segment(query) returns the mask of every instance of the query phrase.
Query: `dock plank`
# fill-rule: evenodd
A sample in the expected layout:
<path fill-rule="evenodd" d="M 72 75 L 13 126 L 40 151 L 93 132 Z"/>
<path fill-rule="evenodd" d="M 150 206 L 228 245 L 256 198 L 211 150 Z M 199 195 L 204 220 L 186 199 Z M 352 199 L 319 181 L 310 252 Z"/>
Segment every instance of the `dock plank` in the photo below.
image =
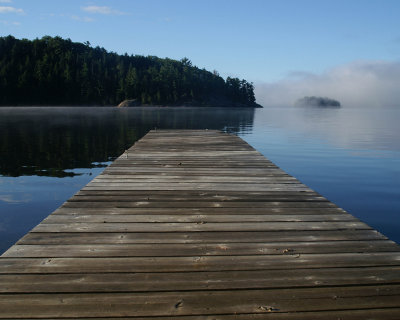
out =
<path fill-rule="evenodd" d="M 73 294 L 66 293 L 60 294 L 23 294 L 3 295 L 0 301 L 0 308 L 5 317 L 59 317 L 63 315 L 67 317 L 106 317 L 145 316 L 155 317 L 221 314 L 247 314 L 286 313 L 290 312 L 361 309 L 368 311 L 373 303 L 374 307 L 385 308 L 397 308 L 399 302 L 396 298 L 400 292 L 399 285 L 389 286 L 334 287 L 326 288 L 306 288 L 268 290 L 252 290 L 177 292 L 115 293 L 111 294 L 107 293 Z M 41 307 L 45 304 L 46 308 Z"/>
<path fill-rule="evenodd" d="M 0 276 L 0 293 L 58 293 L 62 292 L 75 293 L 100 292 L 141 292 L 182 291 L 216 290 L 253 289 L 269 289 L 307 287 L 344 286 L 355 285 L 371 285 L 400 284 L 398 274 L 400 267 L 386 267 L 343 268 L 299 269 L 270 270 L 207 272 L 168 273 L 168 275 L 162 272 L 158 273 L 99 273 L 73 274 L 68 273 L 62 274 L 12 274 Z"/>
<path fill-rule="evenodd" d="M 275 319 L 400 319 L 400 249 L 398 245 L 348 213 L 279 168 L 240 138 L 214 130 L 153 130 L 137 142 L 94 179 L 20 240 L 0 257 L 0 319 L 178 319 L 182 320 Z"/>

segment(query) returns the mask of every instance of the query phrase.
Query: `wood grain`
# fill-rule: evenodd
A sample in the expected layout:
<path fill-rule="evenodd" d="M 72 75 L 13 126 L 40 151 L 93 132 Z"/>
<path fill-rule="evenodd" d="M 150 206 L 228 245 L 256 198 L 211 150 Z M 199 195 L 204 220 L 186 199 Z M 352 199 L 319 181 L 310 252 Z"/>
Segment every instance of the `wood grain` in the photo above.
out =
<path fill-rule="evenodd" d="M 119 157 L 107 168 L 0 257 L 0 319 L 178 319 L 182 320 L 313 319 L 319 320 L 336 319 L 400 319 L 400 249 L 398 245 L 348 213 L 279 168 L 240 138 L 214 130 L 152 130 Z"/>

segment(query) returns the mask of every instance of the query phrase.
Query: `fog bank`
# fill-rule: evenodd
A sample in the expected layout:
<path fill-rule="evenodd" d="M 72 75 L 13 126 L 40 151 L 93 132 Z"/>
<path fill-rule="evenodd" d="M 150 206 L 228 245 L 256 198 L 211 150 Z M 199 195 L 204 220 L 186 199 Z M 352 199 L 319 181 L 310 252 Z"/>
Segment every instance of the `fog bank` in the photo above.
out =
<path fill-rule="evenodd" d="M 257 102 L 265 107 L 280 106 L 292 106 L 296 100 L 305 96 L 316 96 L 327 97 L 339 100 L 343 107 L 400 107 L 400 62 L 370 61 L 357 61 L 330 69 L 321 74 L 316 74 L 300 72 L 294 72 L 284 79 L 274 83 L 255 83 L 255 91 Z"/>

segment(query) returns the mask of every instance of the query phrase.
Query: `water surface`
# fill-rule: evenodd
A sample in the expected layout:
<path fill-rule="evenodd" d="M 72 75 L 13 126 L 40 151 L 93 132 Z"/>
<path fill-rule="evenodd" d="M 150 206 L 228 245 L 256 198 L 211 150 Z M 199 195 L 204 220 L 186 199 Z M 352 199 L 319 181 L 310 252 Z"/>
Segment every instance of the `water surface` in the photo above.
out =
<path fill-rule="evenodd" d="M 131 108 L 127 109 L 107 108 L 50 108 L 0 108 L 0 253 L 5 250 L 103 170 L 106 165 L 153 128 L 192 129 L 218 129 L 239 135 L 283 169 L 329 199 L 400 244 L 400 142 L 397 124 L 400 119 L 400 109 L 369 109 L 269 108 L 261 109 L 199 108 Z"/>

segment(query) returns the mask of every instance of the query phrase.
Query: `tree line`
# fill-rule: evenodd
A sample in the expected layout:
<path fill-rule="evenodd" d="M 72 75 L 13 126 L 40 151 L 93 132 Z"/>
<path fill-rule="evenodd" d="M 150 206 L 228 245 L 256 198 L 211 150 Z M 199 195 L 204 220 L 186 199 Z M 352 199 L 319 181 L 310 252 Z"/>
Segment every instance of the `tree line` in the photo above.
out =
<path fill-rule="evenodd" d="M 177 105 L 181 104 L 206 105 L 211 103 L 228 105 L 258 106 L 255 101 L 253 84 L 243 80 L 229 77 L 225 80 L 216 72 L 210 72 L 192 65 L 191 61 L 185 57 L 179 61 L 167 58 L 162 59 L 155 56 L 121 55 L 111 52 L 99 47 L 92 47 L 89 42 L 79 43 L 57 37 L 46 36 L 36 40 L 17 39 L 12 36 L 0 37 L 0 105 L 115 105 L 126 99 L 135 99 L 142 104 L 159 105 Z"/>

